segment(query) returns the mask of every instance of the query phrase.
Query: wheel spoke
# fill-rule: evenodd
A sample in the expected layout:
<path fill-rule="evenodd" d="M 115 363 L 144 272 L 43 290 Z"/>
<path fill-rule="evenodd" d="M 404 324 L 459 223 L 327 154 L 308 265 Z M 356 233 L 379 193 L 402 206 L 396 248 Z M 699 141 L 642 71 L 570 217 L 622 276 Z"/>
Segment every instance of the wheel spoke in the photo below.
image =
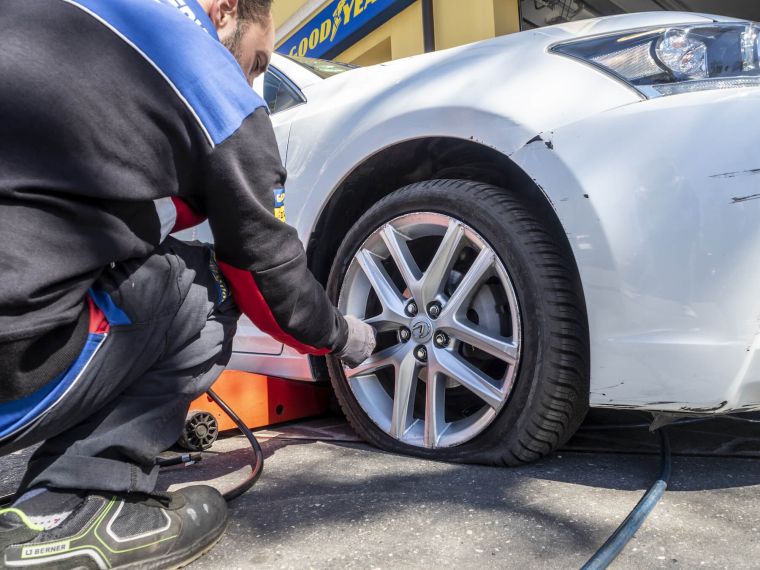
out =
<path fill-rule="evenodd" d="M 407 324 L 408 319 L 403 316 L 389 310 L 383 310 L 383 312 L 375 316 L 363 319 L 365 323 L 372 325 L 377 331 L 382 332 L 390 330 L 398 330 L 400 326 Z"/>
<path fill-rule="evenodd" d="M 380 235 L 387 247 L 405 283 L 409 289 L 413 297 L 416 297 L 418 283 L 421 276 L 421 272 L 408 247 L 406 237 L 389 224 L 385 224 L 387 225 L 381 230 Z"/>
<path fill-rule="evenodd" d="M 433 448 L 437 447 L 440 437 L 448 426 L 445 421 L 445 396 L 446 382 L 444 377 L 436 373 L 432 373 L 428 368 L 428 376 L 426 386 L 425 422 L 424 426 L 423 441 L 424 446 L 428 448 Z"/>
<path fill-rule="evenodd" d="M 402 439 L 410 424 L 414 403 L 418 376 L 421 366 L 411 353 L 408 353 L 397 368 L 396 373 L 393 406 L 391 422 L 390 435 L 398 439 Z"/>
<path fill-rule="evenodd" d="M 380 302 L 384 308 L 394 313 L 403 314 L 403 308 L 404 302 L 403 298 L 377 256 L 367 250 L 362 249 L 357 254 L 356 259 L 377 295 Z"/>
<path fill-rule="evenodd" d="M 404 345 L 393 345 L 372 355 L 360 365 L 352 369 L 345 368 L 346 375 L 349 379 L 372 374 L 383 368 L 391 366 L 398 370 L 399 366 L 405 355 Z"/>
<path fill-rule="evenodd" d="M 419 296 L 422 303 L 426 305 L 435 299 L 438 294 L 442 291 L 449 276 L 459 251 L 464 233 L 464 229 L 461 223 L 451 220 L 445 234 L 422 279 L 422 284 Z"/>
<path fill-rule="evenodd" d="M 441 320 L 448 318 L 452 318 L 468 299 L 474 294 L 487 272 L 492 266 L 495 260 L 493 253 L 487 249 L 483 249 L 478 255 L 461 281 L 447 302 L 441 315 Z"/>
<path fill-rule="evenodd" d="M 495 409 L 501 405 L 503 398 L 501 391 L 495 386 L 489 380 L 485 375 L 451 352 L 447 351 L 439 351 L 436 355 L 437 363 L 441 371 L 453 380 L 469 390 L 481 399 L 491 407 Z"/>
<path fill-rule="evenodd" d="M 513 364 L 517 361 L 518 351 L 518 345 L 508 338 L 492 334 L 477 326 L 469 326 L 457 320 L 457 326 L 453 327 L 441 327 L 449 335 L 509 364 Z"/>

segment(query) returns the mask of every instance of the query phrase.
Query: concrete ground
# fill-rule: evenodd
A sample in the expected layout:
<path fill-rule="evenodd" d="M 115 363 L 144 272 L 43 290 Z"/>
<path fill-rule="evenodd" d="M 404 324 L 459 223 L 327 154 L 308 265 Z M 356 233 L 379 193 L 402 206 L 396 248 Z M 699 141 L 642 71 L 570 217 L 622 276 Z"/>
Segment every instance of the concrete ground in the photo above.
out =
<path fill-rule="evenodd" d="M 192 569 L 279 568 L 579 568 L 624 518 L 659 472 L 658 439 L 644 431 L 583 431 L 561 451 L 534 465 L 513 469 L 445 464 L 386 454 L 359 442 L 340 418 L 327 418 L 259 432 L 266 457 L 264 473 L 254 489 L 231 504 L 231 521 L 225 537 L 213 551 L 192 565 Z M 664 498 L 612 568 L 758 568 L 760 555 L 760 426 L 722 420 L 669 429 L 674 450 L 673 476 Z M 165 469 L 162 486 L 175 486 L 194 479 L 202 479 L 225 490 L 246 476 L 248 449 L 243 437 L 229 437 L 219 440 L 199 465 Z M 0 459 L 0 494 L 13 490 L 28 452 Z M 596 412 L 587 424 L 638 421 L 634 415 Z"/>

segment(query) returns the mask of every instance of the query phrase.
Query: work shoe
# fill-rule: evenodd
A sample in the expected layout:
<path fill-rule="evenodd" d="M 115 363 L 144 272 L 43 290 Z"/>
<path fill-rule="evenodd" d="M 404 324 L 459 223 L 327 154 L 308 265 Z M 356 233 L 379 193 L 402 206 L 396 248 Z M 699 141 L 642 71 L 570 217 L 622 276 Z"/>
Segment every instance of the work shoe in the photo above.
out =
<path fill-rule="evenodd" d="M 86 496 L 76 509 L 56 527 L 46 530 L 34 523 L 23 511 L 23 502 L 17 508 L 0 509 L 0 568 L 24 567 L 66 569 L 79 569 L 138 568 L 143 569 L 178 568 L 187 564 L 209 551 L 221 537 L 227 524 L 227 506 L 223 498 L 215 489 L 205 486 L 190 486 L 173 493 L 133 494 L 93 493 Z"/>

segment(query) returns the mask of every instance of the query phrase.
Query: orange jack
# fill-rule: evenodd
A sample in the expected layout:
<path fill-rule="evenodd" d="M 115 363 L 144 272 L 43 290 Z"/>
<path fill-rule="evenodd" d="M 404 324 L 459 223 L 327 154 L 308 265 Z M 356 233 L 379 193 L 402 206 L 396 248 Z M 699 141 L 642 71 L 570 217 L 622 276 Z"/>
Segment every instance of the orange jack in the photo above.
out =
<path fill-rule="evenodd" d="M 238 371 L 225 371 L 214 384 L 212 388 L 221 399 L 225 401 L 247 426 L 252 429 L 323 414 L 328 411 L 329 401 L 329 388 L 323 385 L 289 380 Z M 204 394 L 191 403 L 188 414 L 184 433 L 178 442 L 184 447 L 194 450 L 208 449 L 216 439 L 218 432 L 237 428 L 234 423 L 208 395 Z"/>

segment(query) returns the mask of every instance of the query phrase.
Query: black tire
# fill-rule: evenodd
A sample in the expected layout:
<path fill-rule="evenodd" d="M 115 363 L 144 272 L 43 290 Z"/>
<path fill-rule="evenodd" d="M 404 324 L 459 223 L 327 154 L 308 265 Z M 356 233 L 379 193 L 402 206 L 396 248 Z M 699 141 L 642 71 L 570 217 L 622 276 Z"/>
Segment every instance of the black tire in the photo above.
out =
<path fill-rule="evenodd" d="M 522 317 L 522 352 L 514 386 L 498 416 L 477 436 L 457 446 L 433 449 L 408 445 L 386 434 L 362 410 L 349 387 L 340 362 L 330 356 L 328 363 L 332 384 L 341 407 L 351 425 L 366 441 L 385 450 L 439 460 L 515 466 L 537 460 L 563 444 L 579 427 L 588 408 L 589 390 L 589 348 L 587 320 L 583 292 L 572 252 L 554 213 L 542 199 L 480 183 L 457 180 L 432 180 L 411 185 L 392 193 L 373 206 L 351 229 L 340 246 L 329 278 L 327 290 L 333 301 L 337 303 L 341 284 L 355 253 L 371 233 L 385 223 L 401 215 L 416 212 L 435 212 L 458 219 L 477 231 L 496 252 L 511 277 Z"/>

